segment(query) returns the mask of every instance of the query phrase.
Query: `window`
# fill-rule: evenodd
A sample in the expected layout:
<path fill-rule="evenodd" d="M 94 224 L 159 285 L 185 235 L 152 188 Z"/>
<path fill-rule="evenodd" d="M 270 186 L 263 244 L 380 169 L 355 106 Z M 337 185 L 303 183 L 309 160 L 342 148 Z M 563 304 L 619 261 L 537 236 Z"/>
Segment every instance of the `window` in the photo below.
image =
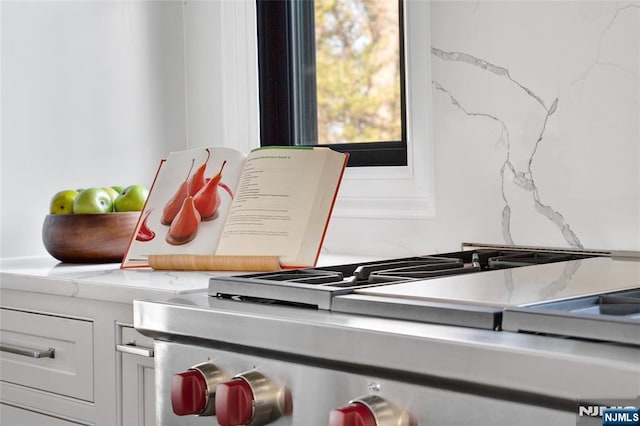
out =
<path fill-rule="evenodd" d="M 261 145 L 322 145 L 350 153 L 349 166 L 406 166 L 407 158 L 404 66 L 403 1 L 377 0 L 257 0 L 258 51 Z"/>

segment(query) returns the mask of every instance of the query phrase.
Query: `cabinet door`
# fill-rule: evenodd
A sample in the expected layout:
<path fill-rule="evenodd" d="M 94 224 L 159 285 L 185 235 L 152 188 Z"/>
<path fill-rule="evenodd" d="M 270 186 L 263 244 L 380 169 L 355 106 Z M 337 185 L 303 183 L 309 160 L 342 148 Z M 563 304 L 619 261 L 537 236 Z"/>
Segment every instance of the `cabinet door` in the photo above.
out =
<path fill-rule="evenodd" d="M 121 342 L 116 349 L 122 354 L 121 363 L 121 393 L 123 426 L 155 426 L 155 380 L 153 350 L 153 340 L 139 334 L 132 327 L 120 325 Z"/>

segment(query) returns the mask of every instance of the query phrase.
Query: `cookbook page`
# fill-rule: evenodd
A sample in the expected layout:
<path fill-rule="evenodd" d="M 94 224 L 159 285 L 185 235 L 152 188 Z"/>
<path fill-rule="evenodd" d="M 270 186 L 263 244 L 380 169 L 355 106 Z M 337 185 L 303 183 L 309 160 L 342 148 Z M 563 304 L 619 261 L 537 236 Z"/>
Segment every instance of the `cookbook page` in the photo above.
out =
<path fill-rule="evenodd" d="M 271 255 L 280 256 L 282 266 L 311 266 L 315 264 L 337 188 L 336 182 L 341 177 L 345 162 L 345 156 L 325 148 L 297 147 L 265 147 L 253 151 L 248 157 L 216 253 L 222 255 Z M 331 167 L 333 179 L 328 178 L 327 169 L 332 153 L 338 156 L 339 167 Z"/>
<path fill-rule="evenodd" d="M 149 267 L 148 255 L 181 254 L 214 255 L 245 161 L 246 155 L 232 148 L 218 147 L 205 147 L 195 149 L 170 153 L 160 166 L 121 267 Z"/>

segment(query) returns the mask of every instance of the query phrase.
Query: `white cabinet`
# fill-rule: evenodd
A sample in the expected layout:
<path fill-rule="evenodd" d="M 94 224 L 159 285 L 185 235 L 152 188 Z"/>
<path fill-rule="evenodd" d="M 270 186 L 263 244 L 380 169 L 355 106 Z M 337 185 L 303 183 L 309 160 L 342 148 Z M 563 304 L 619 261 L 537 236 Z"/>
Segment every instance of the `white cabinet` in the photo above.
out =
<path fill-rule="evenodd" d="M 155 385 L 153 340 L 140 334 L 130 325 L 119 324 L 117 338 L 120 342 L 115 349 L 121 353 L 120 380 L 120 398 L 122 409 L 122 426 L 155 426 Z"/>
<path fill-rule="evenodd" d="M 9 309 L 0 309 L 0 366 L 3 381 L 19 384 L 87 401 L 94 401 L 93 365 L 93 323 L 89 320 L 47 315 Z"/>
<path fill-rule="evenodd" d="M 4 425 L 19 426 L 34 426 L 38 425 L 57 426 L 71 426 L 83 424 L 45 415 L 34 411 L 0 403 L 0 424 Z"/>
<path fill-rule="evenodd" d="M 153 340 L 138 333 L 133 327 L 133 300 L 138 299 L 168 300 L 180 294 L 206 290 L 210 276 L 207 272 L 154 271 L 144 268 L 124 270 L 116 264 L 63 264 L 50 257 L 28 258 L 0 259 L 0 342 L 6 346 L 0 353 L 0 425 L 21 426 L 71 424 L 102 426 L 142 426 L 155 424 L 155 389 Z"/>
<path fill-rule="evenodd" d="M 1 425 L 67 425 L 76 424 L 112 426 L 116 425 L 133 426 L 153 425 L 155 421 L 154 396 L 153 341 L 139 334 L 132 326 L 133 308 L 131 303 L 117 303 L 23 291 L 2 289 L 0 295 L 0 393 Z"/>

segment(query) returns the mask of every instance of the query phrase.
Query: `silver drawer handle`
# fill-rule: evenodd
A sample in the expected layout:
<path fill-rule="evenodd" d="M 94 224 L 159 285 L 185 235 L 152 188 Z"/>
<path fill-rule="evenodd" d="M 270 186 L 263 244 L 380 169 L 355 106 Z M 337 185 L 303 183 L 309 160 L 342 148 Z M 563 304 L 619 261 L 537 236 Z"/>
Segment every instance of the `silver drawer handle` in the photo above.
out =
<path fill-rule="evenodd" d="M 154 349 L 137 345 L 136 342 L 128 342 L 130 343 L 116 345 L 116 350 L 120 352 L 132 354 L 147 357 L 154 357 Z"/>
<path fill-rule="evenodd" d="M 50 348 L 46 350 L 43 350 L 14 345 L 4 343 L 0 343 L 0 351 L 7 352 L 29 357 L 36 358 L 55 358 L 55 348 Z"/>

